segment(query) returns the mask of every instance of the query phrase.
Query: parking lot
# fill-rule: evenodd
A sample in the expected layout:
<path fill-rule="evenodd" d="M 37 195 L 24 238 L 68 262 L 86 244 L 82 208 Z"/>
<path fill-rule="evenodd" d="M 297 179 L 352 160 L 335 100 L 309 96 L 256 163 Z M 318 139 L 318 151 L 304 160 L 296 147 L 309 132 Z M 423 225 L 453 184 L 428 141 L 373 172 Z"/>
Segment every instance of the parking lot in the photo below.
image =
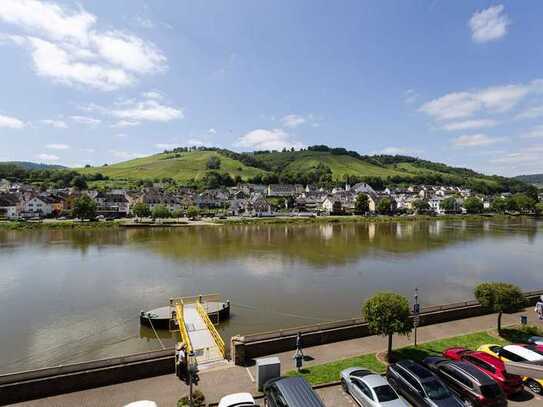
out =
<path fill-rule="evenodd" d="M 339 385 L 338 386 L 334 386 L 318 389 L 317 392 L 326 405 L 330 407 L 349 407 L 358 406 L 351 396 L 345 393 Z M 539 396 L 535 396 L 531 393 L 526 391 L 514 400 L 509 400 L 509 406 L 520 407 L 534 407 L 543 405 L 543 397 Z"/>

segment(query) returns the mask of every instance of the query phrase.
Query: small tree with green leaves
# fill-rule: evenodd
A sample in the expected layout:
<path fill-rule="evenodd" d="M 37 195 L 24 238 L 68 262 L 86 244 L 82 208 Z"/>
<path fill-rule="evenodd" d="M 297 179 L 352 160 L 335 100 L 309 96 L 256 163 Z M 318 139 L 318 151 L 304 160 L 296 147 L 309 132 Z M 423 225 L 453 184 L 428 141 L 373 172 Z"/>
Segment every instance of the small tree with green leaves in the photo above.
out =
<path fill-rule="evenodd" d="M 205 397 L 203 393 L 199 390 L 195 390 L 193 393 L 192 402 L 192 406 L 190 407 L 204 407 L 205 405 Z M 178 400 L 177 407 L 187 407 L 190 405 L 189 398 L 188 396 L 185 396 Z"/>
<path fill-rule="evenodd" d="M 85 177 L 81 176 L 76 176 L 76 177 L 72 179 L 71 185 L 81 191 L 81 190 L 85 190 L 88 188 L 87 183 Z"/>
<path fill-rule="evenodd" d="M 186 214 L 187 217 L 192 220 L 196 219 L 199 216 L 200 212 L 199 208 L 195 206 L 192 206 L 187 209 Z"/>
<path fill-rule="evenodd" d="M 369 212 L 369 199 L 367 195 L 365 194 L 358 194 L 356 198 L 355 205 L 355 213 L 359 215 L 363 215 Z"/>
<path fill-rule="evenodd" d="M 525 304 L 525 298 L 522 292 L 518 286 L 512 284 L 501 282 L 487 282 L 477 285 L 474 291 L 474 295 L 484 309 L 498 313 L 497 328 L 499 333 L 501 330 L 502 313 L 512 313 L 521 310 Z"/>
<path fill-rule="evenodd" d="M 219 157 L 214 155 L 208 158 L 207 164 L 207 168 L 211 170 L 216 170 L 220 169 L 221 165 L 221 161 Z"/>
<path fill-rule="evenodd" d="M 167 207 L 163 205 L 158 205 L 153 208 L 152 213 L 152 217 L 160 219 L 164 218 L 168 218 L 172 215 L 171 214 Z"/>
<path fill-rule="evenodd" d="M 413 204 L 413 209 L 418 213 L 424 213 L 429 211 L 430 210 L 430 206 L 428 202 L 424 200 L 416 200 Z"/>
<path fill-rule="evenodd" d="M 383 197 L 377 204 L 376 209 L 377 213 L 384 215 L 389 215 L 393 213 L 394 211 L 394 202 L 391 198 L 387 197 Z"/>
<path fill-rule="evenodd" d="M 445 212 L 456 212 L 458 208 L 457 200 L 453 197 L 448 197 L 441 201 L 440 206 Z"/>
<path fill-rule="evenodd" d="M 72 216 L 76 218 L 83 219 L 96 219 L 96 210 L 97 206 L 95 201 L 91 199 L 88 195 L 82 195 L 75 200 L 72 211 Z"/>
<path fill-rule="evenodd" d="M 491 207 L 492 211 L 493 211 L 497 213 L 505 213 L 507 210 L 507 200 L 503 198 L 499 197 L 492 202 Z"/>
<path fill-rule="evenodd" d="M 538 203 L 537 205 L 536 203 L 535 209 L 536 215 L 541 216 L 543 216 L 543 203 Z"/>
<path fill-rule="evenodd" d="M 151 211 L 148 205 L 142 202 L 138 202 L 140 203 L 136 203 L 132 209 L 132 213 L 137 217 L 148 217 L 151 215 Z"/>
<path fill-rule="evenodd" d="M 413 322 L 410 316 L 409 304 L 407 298 L 396 293 L 382 292 L 384 293 L 378 293 L 368 299 L 363 307 L 362 313 L 368 324 L 369 329 L 371 333 L 388 336 L 387 358 L 390 359 L 392 351 L 392 338 L 394 334 L 407 335 L 410 333 L 413 327 Z"/>
<path fill-rule="evenodd" d="M 465 199 L 464 203 L 464 207 L 467 213 L 472 214 L 477 214 L 482 213 L 484 208 L 483 203 L 481 200 L 475 197 L 469 197 Z"/>

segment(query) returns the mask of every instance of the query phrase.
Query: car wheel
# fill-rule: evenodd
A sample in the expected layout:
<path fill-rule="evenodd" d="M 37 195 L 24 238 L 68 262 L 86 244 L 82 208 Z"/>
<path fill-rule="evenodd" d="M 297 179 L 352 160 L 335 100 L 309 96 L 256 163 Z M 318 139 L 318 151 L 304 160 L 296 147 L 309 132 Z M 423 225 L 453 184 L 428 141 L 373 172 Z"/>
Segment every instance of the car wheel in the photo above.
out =
<path fill-rule="evenodd" d="M 537 394 L 541 394 L 543 393 L 543 389 L 541 385 L 542 384 L 540 384 L 534 380 L 530 380 L 526 383 L 527 385 L 531 391 Z"/>
<path fill-rule="evenodd" d="M 345 380 L 343 378 L 341 381 L 341 385 L 344 392 L 348 394 L 349 394 L 349 391 L 348 386 Z"/>

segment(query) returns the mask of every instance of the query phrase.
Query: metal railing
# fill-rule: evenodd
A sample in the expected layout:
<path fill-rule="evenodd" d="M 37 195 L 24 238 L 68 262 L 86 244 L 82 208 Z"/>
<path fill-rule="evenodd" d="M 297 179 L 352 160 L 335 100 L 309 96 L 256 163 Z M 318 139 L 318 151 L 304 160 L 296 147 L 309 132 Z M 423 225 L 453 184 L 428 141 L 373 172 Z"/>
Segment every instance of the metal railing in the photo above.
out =
<path fill-rule="evenodd" d="M 176 318 L 182 342 L 185 344 L 187 354 L 193 352 L 191 341 L 185 325 L 184 316 L 184 304 L 183 299 L 174 299 L 173 303 L 175 306 L 176 314 Z M 172 305 L 172 300 L 169 301 Z"/>
<path fill-rule="evenodd" d="M 197 310 L 206 325 L 216 344 L 223 358 L 225 357 L 225 344 L 222 338 L 213 324 L 210 319 L 206 311 L 201 303 L 197 301 L 196 306 Z"/>

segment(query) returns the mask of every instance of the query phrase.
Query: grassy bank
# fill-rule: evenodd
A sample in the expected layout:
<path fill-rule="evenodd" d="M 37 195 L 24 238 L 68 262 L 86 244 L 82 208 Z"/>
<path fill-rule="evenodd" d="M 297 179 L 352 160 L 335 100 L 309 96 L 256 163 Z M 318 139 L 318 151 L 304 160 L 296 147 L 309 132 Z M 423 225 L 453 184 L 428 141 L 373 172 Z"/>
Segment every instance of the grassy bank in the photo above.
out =
<path fill-rule="evenodd" d="M 80 230 L 97 229 L 110 229 L 119 227 L 119 223 L 114 221 L 88 222 L 80 222 L 68 220 L 64 221 L 56 220 L 51 220 L 49 221 L 0 221 L 0 230 L 31 230 L 54 229 L 76 229 Z"/>
<path fill-rule="evenodd" d="M 429 221 L 440 220 L 470 220 L 507 219 L 519 218 L 518 217 L 509 215 L 453 215 L 439 216 L 417 215 L 415 216 L 329 216 L 307 217 L 274 217 L 252 218 L 237 218 L 214 221 L 217 223 L 227 225 L 231 224 L 238 225 L 267 224 L 315 224 L 338 223 L 371 223 L 394 222 Z"/>
<path fill-rule="evenodd" d="M 449 347 L 458 346 L 464 347 L 470 349 L 477 349 L 480 345 L 491 343 L 504 344 L 508 342 L 490 335 L 486 332 L 479 332 L 425 343 L 421 344 L 416 347 L 410 346 L 395 350 L 394 354 L 397 359 L 411 359 L 416 361 L 420 361 L 429 356 L 441 355 L 442 351 Z M 305 368 L 301 372 L 291 371 L 286 374 L 290 376 L 300 375 L 304 377 L 313 385 L 338 381 L 340 373 L 344 369 L 355 366 L 369 369 L 378 373 L 384 373 L 387 367 L 377 358 L 377 354 L 367 354 L 363 355 Z"/>

